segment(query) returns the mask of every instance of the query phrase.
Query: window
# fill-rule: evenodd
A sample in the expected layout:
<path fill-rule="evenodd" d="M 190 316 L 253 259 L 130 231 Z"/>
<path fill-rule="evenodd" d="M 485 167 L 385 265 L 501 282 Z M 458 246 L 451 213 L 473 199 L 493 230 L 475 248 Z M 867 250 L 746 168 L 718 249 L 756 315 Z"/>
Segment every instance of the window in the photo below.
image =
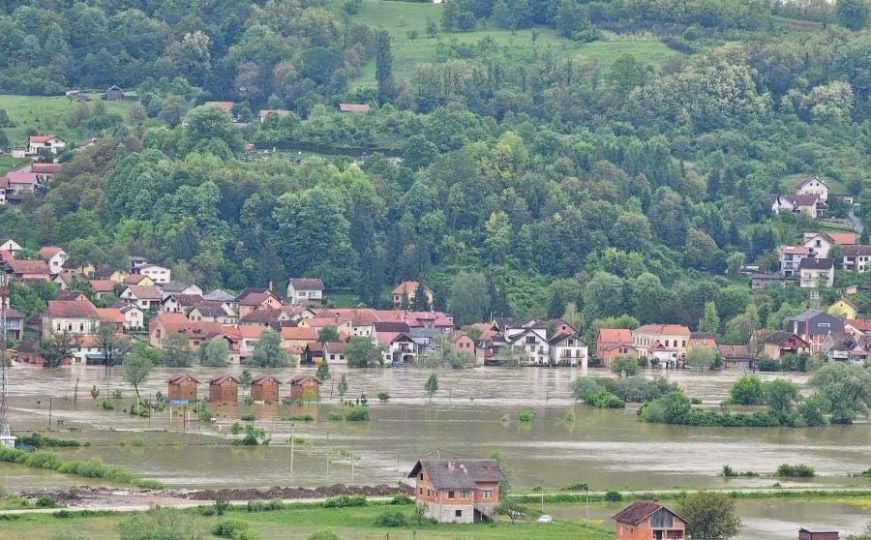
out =
<path fill-rule="evenodd" d="M 458 509 L 456 510 L 455 511 L 455 517 L 459 518 L 462 517 L 462 510 Z"/>
<path fill-rule="evenodd" d="M 424 478 L 424 474 L 422 473 L 420 473 L 419 478 L 421 480 L 425 479 Z"/>
<path fill-rule="evenodd" d="M 482 495 L 483 498 L 488 499 L 492 497 L 492 491 L 490 490 L 483 490 Z"/>
<path fill-rule="evenodd" d="M 455 497 L 455 491 L 449 491 L 448 494 L 448 498 L 452 498 L 451 499 Z"/>
<path fill-rule="evenodd" d="M 460 493 L 460 497 L 463 498 L 468 498 L 469 496 L 469 491 L 467 490 L 462 490 Z"/>
<path fill-rule="evenodd" d="M 419 495 L 421 495 L 422 497 L 423 493 L 423 488 L 419 488 Z"/>

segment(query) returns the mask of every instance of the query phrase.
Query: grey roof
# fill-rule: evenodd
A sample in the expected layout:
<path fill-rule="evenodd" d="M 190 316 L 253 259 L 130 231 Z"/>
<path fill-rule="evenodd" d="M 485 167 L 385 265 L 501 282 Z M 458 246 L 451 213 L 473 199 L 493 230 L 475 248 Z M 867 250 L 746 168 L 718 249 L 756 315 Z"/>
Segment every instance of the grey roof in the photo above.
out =
<path fill-rule="evenodd" d="M 410 328 L 410 335 L 413 339 L 422 338 L 431 338 L 437 335 L 444 335 L 444 333 L 441 329 L 435 328 Z"/>
<path fill-rule="evenodd" d="M 871 245 L 847 245 L 842 248 L 843 255 L 847 257 L 866 256 L 871 256 Z"/>
<path fill-rule="evenodd" d="M 781 345 L 787 341 L 792 338 L 803 342 L 805 341 L 795 334 L 789 332 L 783 331 L 776 331 L 764 337 L 763 342 L 766 343 Z"/>
<path fill-rule="evenodd" d="M 809 309 L 797 315 L 790 320 L 795 321 L 803 322 L 808 321 L 824 313 L 821 310 Z"/>
<path fill-rule="evenodd" d="M 204 302 L 193 307 L 188 311 L 198 310 L 202 316 L 215 318 L 227 316 L 227 314 L 220 303 L 214 303 Z"/>
<path fill-rule="evenodd" d="M 183 282 L 177 281 L 170 281 L 165 283 L 159 284 L 159 288 L 166 294 L 176 293 L 180 293 L 192 285 Z"/>
<path fill-rule="evenodd" d="M 824 259 L 812 258 L 808 257 L 801 260 L 799 267 L 800 270 L 804 269 L 819 270 L 830 270 L 834 267 L 834 263 L 832 259 Z"/>
<path fill-rule="evenodd" d="M 499 482 L 504 481 L 505 477 L 499 465 L 495 460 L 487 459 L 430 460 L 418 460 L 409 474 L 409 478 L 416 477 L 422 469 L 436 489 L 475 489 L 478 482 Z"/>
<path fill-rule="evenodd" d="M 324 288 L 322 280 L 318 278 L 290 278 L 290 284 L 297 290 L 312 290 L 323 291 Z"/>
<path fill-rule="evenodd" d="M 235 301 L 235 297 L 226 291 L 222 289 L 215 289 L 203 295 L 203 299 L 211 301 L 230 302 Z"/>

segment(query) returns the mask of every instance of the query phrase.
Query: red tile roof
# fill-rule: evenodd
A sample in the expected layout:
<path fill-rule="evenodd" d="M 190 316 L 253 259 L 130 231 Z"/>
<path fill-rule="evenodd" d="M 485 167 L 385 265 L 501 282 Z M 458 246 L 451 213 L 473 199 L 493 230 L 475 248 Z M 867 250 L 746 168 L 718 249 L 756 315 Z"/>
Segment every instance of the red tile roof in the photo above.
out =
<path fill-rule="evenodd" d="M 293 340 L 316 341 L 318 337 L 316 329 L 309 327 L 281 327 L 281 336 L 282 340 Z"/>
<path fill-rule="evenodd" d="M 367 104 L 341 103 L 339 107 L 340 112 L 353 112 L 362 113 L 369 112 L 370 106 Z"/>
<path fill-rule="evenodd" d="M 96 293 L 111 293 L 114 289 L 114 282 L 110 280 L 90 280 L 91 290 Z"/>
<path fill-rule="evenodd" d="M 50 272 L 48 265 L 43 260 L 26 260 L 12 259 L 6 261 L 6 262 L 13 274 L 22 275 L 44 275 L 48 276 Z"/>
<path fill-rule="evenodd" d="M 98 312 L 94 305 L 88 301 L 73 301 L 53 300 L 48 302 L 46 313 L 51 318 L 85 319 L 94 318 L 98 318 Z"/>
<path fill-rule="evenodd" d="M 613 329 L 601 328 L 599 332 L 597 341 L 601 343 L 624 343 L 628 344 L 632 342 L 631 330 L 627 329 Z"/>
<path fill-rule="evenodd" d="M 617 514 L 612 517 L 617 523 L 623 523 L 633 525 L 637 525 L 650 516 L 661 509 L 664 509 L 673 514 L 678 515 L 657 501 L 649 500 L 638 500 L 633 503 Z"/>
<path fill-rule="evenodd" d="M 46 246 L 41 248 L 38 252 L 39 257 L 44 260 L 48 260 L 64 250 L 60 247 L 54 246 Z"/>
<path fill-rule="evenodd" d="M 35 173 L 46 174 L 55 174 L 60 171 L 61 164 L 57 163 L 41 163 L 33 162 L 30 168 L 31 172 Z"/>
<path fill-rule="evenodd" d="M 96 308 L 97 315 L 101 320 L 118 324 L 124 324 L 125 318 L 123 314 L 120 309 L 114 308 Z"/>

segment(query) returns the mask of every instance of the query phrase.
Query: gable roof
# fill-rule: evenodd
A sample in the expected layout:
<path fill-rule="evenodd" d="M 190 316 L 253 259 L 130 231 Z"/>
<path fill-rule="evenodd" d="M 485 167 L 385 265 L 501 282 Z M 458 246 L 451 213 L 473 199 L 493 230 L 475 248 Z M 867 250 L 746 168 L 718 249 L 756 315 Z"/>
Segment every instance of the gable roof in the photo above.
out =
<path fill-rule="evenodd" d="M 802 343 L 807 347 L 808 343 L 800 337 L 792 333 L 784 331 L 776 331 L 767 335 L 762 339 L 763 343 L 781 345 L 792 339 Z"/>
<path fill-rule="evenodd" d="M 203 299 L 211 301 L 230 302 L 235 301 L 235 297 L 226 291 L 222 289 L 215 289 L 210 291 L 203 295 Z"/>
<path fill-rule="evenodd" d="M 127 288 L 137 300 L 162 300 L 162 295 L 160 291 L 157 287 L 153 287 L 133 285 L 129 285 Z"/>
<path fill-rule="evenodd" d="M 318 334 L 315 328 L 309 327 L 281 327 L 281 336 L 282 340 L 316 341 L 318 337 Z"/>
<path fill-rule="evenodd" d="M 375 332 L 392 332 L 405 333 L 410 332 L 410 327 L 407 322 L 395 321 L 378 321 L 374 322 Z"/>
<path fill-rule="evenodd" d="M 720 345 L 719 348 L 720 353 L 724 360 L 728 360 L 749 359 L 750 357 L 749 348 L 745 345 Z"/>
<path fill-rule="evenodd" d="M 290 283 L 295 290 L 312 290 L 323 291 L 324 288 L 322 280 L 318 278 L 291 278 Z"/>
<path fill-rule="evenodd" d="M 367 104 L 341 103 L 339 107 L 340 112 L 356 112 L 360 113 L 365 112 L 369 112 L 370 106 Z"/>
<path fill-rule="evenodd" d="M 226 383 L 231 382 L 237 385 L 239 384 L 239 380 L 235 377 L 230 375 L 221 375 L 213 377 L 209 381 L 209 386 L 216 385 L 222 385 Z"/>
<path fill-rule="evenodd" d="M 47 302 L 47 307 L 46 314 L 51 318 L 83 319 L 98 318 L 98 312 L 94 305 L 89 301 L 80 301 L 53 300 Z"/>
<path fill-rule="evenodd" d="M 276 377 L 269 375 L 256 375 L 251 380 L 251 385 L 259 385 L 264 384 L 271 381 L 278 385 L 282 384 Z"/>
<path fill-rule="evenodd" d="M 858 234 L 851 232 L 826 232 L 825 235 L 834 243 L 838 245 L 845 246 L 854 245 L 858 243 Z"/>
<path fill-rule="evenodd" d="M 193 382 L 198 384 L 200 382 L 190 374 L 181 374 L 170 378 L 168 381 L 169 384 L 178 384 L 186 380 L 189 380 Z"/>
<path fill-rule="evenodd" d="M 842 252 L 845 257 L 867 256 L 871 256 L 871 245 L 860 245 L 847 245 L 843 247 Z"/>
<path fill-rule="evenodd" d="M 204 301 L 206 302 L 201 302 L 192 307 L 188 312 L 188 315 L 195 310 L 199 312 L 202 316 L 215 318 L 229 316 L 220 302 L 212 302 Z"/>
<path fill-rule="evenodd" d="M 822 180 L 818 176 L 814 175 L 807 178 L 800 183 L 796 186 L 796 190 L 799 190 L 813 181 L 816 181 L 823 185 L 827 188 L 830 187 Z"/>
<path fill-rule="evenodd" d="M 151 279 L 150 277 L 142 274 L 131 274 L 124 278 L 123 283 L 127 285 L 137 285 L 143 281 L 147 279 Z"/>
<path fill-rule="evenodd" d="M 92 291 L 96 293 L 108 293 L 113 292 L 115 283 L 110 280 L 98 279 L 94 279 L 89 281 L 90 286 Z"/>
<path fill-rule="evenodd" d="M 825 259 L 808 257 L 801 260 L 799 266 L 799 270 L 831 270 L 834 266 L 834 261 L 831 259 Z"/>
<path fill-rule="evenodd" d="M 638 333 L 660 335 L 685 335 L 689 337 L 691 333 L 688 327 L 682 325 L 670 324 L 647 324 L 639 327 L 631 332 L 633 334 Z"/>
<path fill-rule="evenodd" d="M 41 259 L 46 260 L 50 259 L 59 253 L 64 252 L 62 248 L 55 246 L 44 246 L 38 251 L 38 255 Z"/>
<path fill-rule="evenodd" d="M 241 305 L 248 306 L 258 306 L 270 297 L 271 297 L 280 302 L 280 299 L 271 290 L 263 288 L 247 288 L 240 292 L 236 299 Z"/>
<path fill-rule="evenodd" d="M 185 290 L 193 286 L 193 285 L 179 281 L 168 281 L 168 282 L 159 284 L 159 288 L 166 294 L 175 293 L 181 293 Z M 141 268 L 148 268 L 146 266 Z"/>
<path fill-rule="evenodd" d="M 46 275 L 50 275 L 50 270 L 47 264 L 41 260 L 31 260 L 9 259 L 6 264 L 13 274 L 25 274 Z"/>
<path fill-rule="evenodd" d="M 61 169 L 61 164 L 57 163 L 43 163 L 33 162 L 30 166 L 30 171 L 34 173 L 45 174 L 56 174 Z"/>
<path fill-rule="evenodd" d="M 125 318 L 121 310 L 116 308 L 95 308 L 98 316 L 100 320 L 113 323 L 120 324 L 124 324 Z"/>
<path fill-rule="evenodd" d="M 632 342 L 631 330 L 627 329 L 615 329 L 603 328 L 599 330 L 597 341 L 600 343 L 624 343 L 628 344 Z"/>
<path fill-rule="evenodd" d="M 310 380 L 320 385 L 322 382 L 317 378 L 311 375 L 302 373 L 293 376 L 289 381 L 290 384 L 302 384 Z"/>
<path fill-rule="evenodd" d="M 497 461 L 490 459 L 472 459 L 438 460 L 425 459 L 417 461 L 408 475 L 409 478 L 415 477 L 422 471 L 437 490 L 448 489 L 476 489 L 478 482 L 501 482 L 506 479 Z"/>
<path fill-rule="evenodd" d="M 637 525 L 661 509 L 663 509 L 676 516 L 686 523 L 686 520 L 674 512 L 657 501 L 649 500 L 637 500 L 611 518 L 619 523 L 623 523 L 633 525 Z"/>
<path fill-rule="evenodd" d="M 858 331 L 863 333 L 867 332 L 871 332 L 871 319 L 851 319 L 853 320 L 848 320 L 844 323 L 850 326 Z"/>

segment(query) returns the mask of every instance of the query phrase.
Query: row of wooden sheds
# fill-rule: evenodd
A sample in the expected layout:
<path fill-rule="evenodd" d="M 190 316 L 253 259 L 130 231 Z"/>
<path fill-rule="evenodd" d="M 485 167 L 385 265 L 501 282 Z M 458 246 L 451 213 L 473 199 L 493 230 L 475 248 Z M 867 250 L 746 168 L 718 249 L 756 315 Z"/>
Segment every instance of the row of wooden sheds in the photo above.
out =
<path fill-rule="evenodd" d="M 213 403 L 234 403 L 238 402 L 239 379 L 231 375 L 219 375 L 209 380 L 209 401 Z M 177 403 L 196 401 L 198 394 L 199 380 L 189 374 L 181 374 L 169 379 L 167 396 L 170 402 Z M 271 402 L 278 402 L 280 398 L 280 387 L 281 383 L 276 377 L 269 375 L 257 375 L 252 379 L 250 389 L 251 397 L 254 401 Z M 288 381 L 290 387 L 289 400 L 318 399 L 321 381 L 315 377 L 307 374 L 297 374 Z"/>

